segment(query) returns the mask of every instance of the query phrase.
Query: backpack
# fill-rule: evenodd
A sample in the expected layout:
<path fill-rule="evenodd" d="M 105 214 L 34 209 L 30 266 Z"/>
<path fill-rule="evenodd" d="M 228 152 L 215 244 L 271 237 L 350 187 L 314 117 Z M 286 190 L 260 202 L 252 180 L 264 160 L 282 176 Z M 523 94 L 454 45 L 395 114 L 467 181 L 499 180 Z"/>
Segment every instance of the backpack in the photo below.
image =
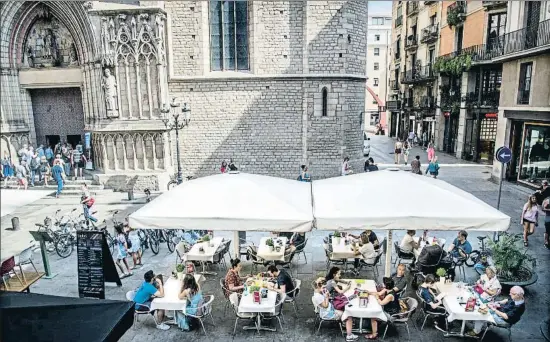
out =
<path fill-rule="evenodd" d="M 349 302 L 348 298 L 344 295 L 343 294 L 339 294 L 333 298 L 333 302 L 332 302 L 334 309 L 344 311 L 345 309 L 345 307 Z"/>
<path fill-rule="evenodd" d="M 95 201 L 94 198 L 90 197 L 88 201 L 86 203 L 87 207 L 90 208 L 94 205 Z"/>
<path fill-rule="evenodd" d="M 133 248 L 132 247 L 132 244 L 130 238 L 129 240 L 129 235 L 130 234 L 126 233 L 124 235 L 126 242 L 128 250 L 129 249 Z"/>
<path fill-rule="evenodd" d="M 30 162 L 30 168 L 34 170 L 38 169 L 39 165 L 40 167 L 40 163 L 38 159 L 39 158 L 35 158 L 33 157 Z"/>

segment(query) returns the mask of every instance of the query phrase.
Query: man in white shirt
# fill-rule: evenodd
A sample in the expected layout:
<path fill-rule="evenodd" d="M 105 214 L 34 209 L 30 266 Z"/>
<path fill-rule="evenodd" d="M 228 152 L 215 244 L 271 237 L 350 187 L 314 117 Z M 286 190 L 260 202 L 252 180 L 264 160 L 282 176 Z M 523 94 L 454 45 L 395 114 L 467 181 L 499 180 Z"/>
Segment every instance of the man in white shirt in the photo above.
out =
<path fill-rule="evenodd" d="M 410 267 L 414 267 L 415 262 L 415 258 L 413 250 L 419 248 L 419 243 L 418 243 L 414 240 L 415 230 L 408 230 L 401 242 L 399 247 L 403 253 L 407 254 L 407 257 L 409 257 L 413 259 Z"/>

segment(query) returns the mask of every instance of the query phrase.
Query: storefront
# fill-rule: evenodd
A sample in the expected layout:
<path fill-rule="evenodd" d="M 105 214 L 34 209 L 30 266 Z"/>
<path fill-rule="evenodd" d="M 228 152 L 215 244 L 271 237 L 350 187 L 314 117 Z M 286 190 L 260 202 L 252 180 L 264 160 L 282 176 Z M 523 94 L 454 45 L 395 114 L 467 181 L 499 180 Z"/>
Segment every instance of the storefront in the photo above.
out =
<path fill-rule="evenodd" d="M 435 140 L 435 116 L 428 116 L 423 118 L 422 123 L 422 129 L 420 137 L 423 139 L 425 132 L 425 136 L 427 141 L 423 142 L 425 146 L 429 142 L 434 142 Z"/>
<path fill-rule="evenodd" d="M 462 159 L 481 163 L 492 164 L 494 157 L 495 142 L 497 133 L 497 123 L 498 113 L 472 113 L 471 116 L 466 119 L 466 125 L 464 143 L 464 147 L 462 155 Z"/>
<path fill-rule="evenodd" d="M 546 120 L 530 120 L 512 119 L 510 123 L 510 128 L 509 145 L 512 151 L 512 159 L 507 170 L 506 178 L 512 181 L 516 180 L 522 183 L 535 186 L 539 186 L 542 180 L 550 179 L 550 115 L 541 112 L 540 115 L 535 115 L 535 118 L 542 118 L 542 115 L 548 115 Z M 514 118 L 513 114 L 507 116 Z"/>
<path fill-rule="evenodd" d="M 448 112 L 444 112 L 445 122 L 444 130 L 443 151 L 450 154 L 454 154 L 456 150 L 456 145 L 458 133 L 459 114 L 452 114 Z"/>

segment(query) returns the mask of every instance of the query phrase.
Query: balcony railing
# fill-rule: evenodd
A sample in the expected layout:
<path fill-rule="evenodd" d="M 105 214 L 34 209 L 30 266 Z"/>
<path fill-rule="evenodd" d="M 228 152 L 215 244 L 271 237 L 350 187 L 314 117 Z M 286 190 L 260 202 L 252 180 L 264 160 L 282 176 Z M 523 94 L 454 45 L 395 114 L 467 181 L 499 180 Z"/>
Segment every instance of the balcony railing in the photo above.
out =
<path fill-rule="evenodd" d="M 447 7 L 447 22 L 449 26 L 455 26 L 465 21 L 466 13 L 466 6 L 465 1 L 457 1 L 451 5 Z"/>
<path fill-rule="evenodd" d="M 392 111 L 396 111 L 401 109 L 401 101 L 393 100 L 392 101 L 388 101 L 386 102 L 386 106 L 387 110 Z"/>
<path fill-rule="evenodd" d="M 403 98 L 403 108 L 414 108 L 413 98 L 411 97 L 407 97 Z"/>
<path fill-rule="evenodd" d="M 417 66 L 411 69 L 406 71 L 403 76 L 402 81 L 403 84 L 410 84 L 426 82 L 433 81 L 436 77 L 433 71 L 431 64 L 427 64 L 423 66 Z"/>
<path fill-rule="evenodd" d="M 403 18 L 402 14 L 401 16 L 398 16 L 395 21 L 395 26 L 396 28 L 402 25 Z"/>
<path fill-rule="evenodd" d="M 399 82 L 396 80 L 390 80 L 389 86 L 391 90 L 399 90 Z"/>
<path fill-rule="evenodd" d="M 434 109 L 435 107 L 435 98 L 432 96 L 423 96 L 421 100 L 421 105 L 422 109 Z"/>
<path fill-rule="evenodd" d="M 506 7 L 508 1 L 482 1 L 482 5 L 488 9 L 490 9 L 500 7 Z"/>
<path fill-rule="evenodd" d="M 476 108 L 493 108 L 495 109 L 499 107 L 500 92 L 496 90 L 492 90 L 484 91 L 480 94 L 477 92 L 471 92 L 467 94 L 463 97 L 463 101 L 469 106 Z"/>
<path fill-rule="evenodd" d="M 439 25 L 435 24 L 429 26 L 422 29 L 421 38 L 421 42 L 424 43 L 431 43 L 435 41 L 439 38 L 438 26 Z"/>
<path fill-rule="evenodd" d="M 406 12 L 407 16 L 417 14 L 419 9 L 418 2 L 416 1 L 408 1 L 407 4 Z"/>
<path fill-rule="evenodd" d="M 405 49 L 408 50 L 412 50 L 417 48 L 418 46 L 418 42 L 417 35 L 409 35 L 405 41 Z"/>

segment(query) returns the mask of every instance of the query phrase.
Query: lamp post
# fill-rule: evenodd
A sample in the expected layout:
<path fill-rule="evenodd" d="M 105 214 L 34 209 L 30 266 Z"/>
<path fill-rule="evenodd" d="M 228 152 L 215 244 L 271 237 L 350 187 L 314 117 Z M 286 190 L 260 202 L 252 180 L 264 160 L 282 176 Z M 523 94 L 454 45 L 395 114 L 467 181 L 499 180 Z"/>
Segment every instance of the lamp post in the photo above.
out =
<path fill-rule="evenodd" d="M 181 164 L 180 158 L 179 137 L 179 130 L 189 125 L 191 111 L 186 102 L 180 110 L 181 104 L 175 100 L 177 98 L 173 98 L 169 106 L 165 102 L 160 111 L 163 115 L 162 121 L 166 127 L 168 131 L 175 130 L 176 134 L 176 144 L 177 166 L 177 183 L 181 184 L 183 180 Z M 168 116 L 172 112 L 172 119 Z M 182 116 L 179 116 L 181 112 Z"/>

